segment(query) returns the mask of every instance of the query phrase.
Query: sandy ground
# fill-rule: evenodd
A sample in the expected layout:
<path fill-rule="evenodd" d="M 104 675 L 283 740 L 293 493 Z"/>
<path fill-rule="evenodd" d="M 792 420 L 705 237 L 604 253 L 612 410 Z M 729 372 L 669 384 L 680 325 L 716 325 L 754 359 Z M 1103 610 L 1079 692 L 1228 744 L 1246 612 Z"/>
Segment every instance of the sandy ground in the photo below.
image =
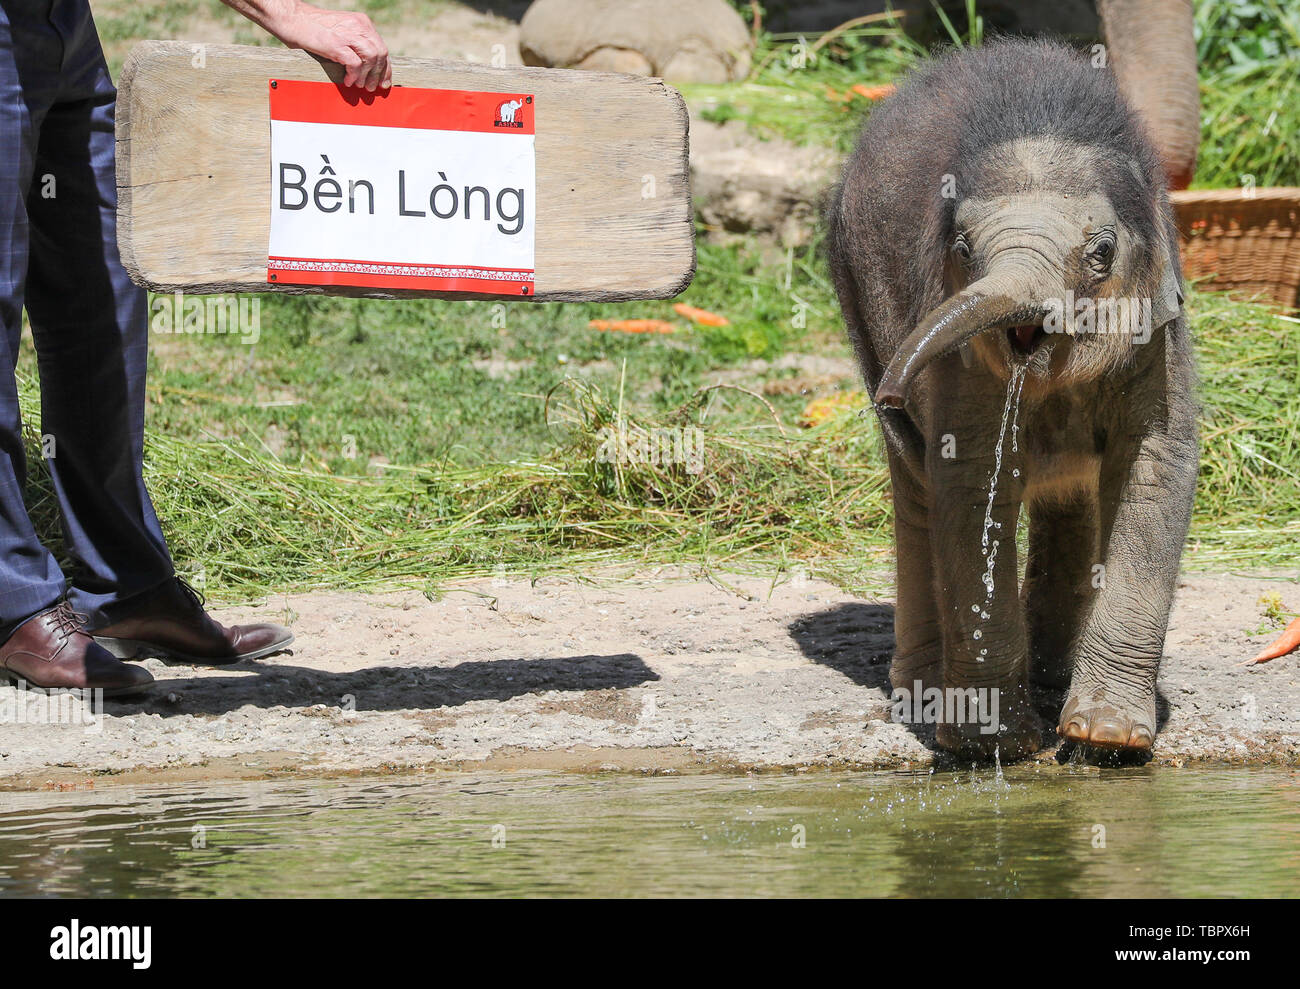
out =
<path fill-rule="evenodd" d="M 892 605 L 858 599 L 814 580 L 782 585 L 739 579 L 718 584 L 683 579 L 622 581 L 602 586 L 547 579 L 534 585 L 493 580 L 465 586 L 431 602 L 415 592 L 372 596 L 320 592 L 219 614 L 225 620 L 260 617 L 290 621 L 298 637 L 293 653 L 222 669 L 148 664 L 160 682 L 150 698 L 105 702 L 103 716 L 90 725 L 65 706 L 56 723 L 35 697 L 0 687 L 0 787 L 71 788 L 105 783 L 383 771 L 428 767 L 676 772 L 811 767 L 915 767 L 935 759 L 925 732 L 890 722 L 886 673 L 892 642 Z M 1175 766 L 1197 761 L 1300 763 L 1300 673 L 1294 656 L 1259 667 L 1235 666 L 1269 636 L 1249 636 L 1260 624 L 1259 594 L 1270 589 L 1295 599 L 1296 584 L 1235 577 L 1188 576 L 1181 585 L 1160 679 L 1164 719 L 1154 760 Z M 1045 762 L 1063 757 L 1051 746 L 1037 756 Z"/>

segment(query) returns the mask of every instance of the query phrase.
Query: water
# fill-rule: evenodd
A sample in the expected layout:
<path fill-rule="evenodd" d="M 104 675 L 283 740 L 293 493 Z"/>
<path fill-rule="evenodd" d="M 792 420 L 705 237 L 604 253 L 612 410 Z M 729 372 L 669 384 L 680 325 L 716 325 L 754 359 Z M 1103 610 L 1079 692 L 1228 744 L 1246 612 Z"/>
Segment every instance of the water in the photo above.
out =
<path fill-rule="evenodd" d="M 109 786 L 92 792 L 0 793 L 0 894 L 109 896 L 730 895 L 967 896 L 1294 896 L 1300 886 L 1300 774 L 1291 769 L 1124 769 L 1013 766 L 956 773 L 825 773 L 751 777 L 710 775 L 670 777 L 445 774 L 325 781 Z"/>
<path fill-rule="evenodd" d="M 981 550 L 986 559 L 986 569 L 981 581 L 986 589 L 983 609 L 978 605 L 972 605 L 971 611 L 979 614 L 982 622 L 990 618 L 987 608 L 991 606 L 995 590 L 994 575 L 1000 540 L 990 538 L 990 529 L 1002 527 L 992 517 L 998 482 L 1002 467 L 1004 446 L 1009 418 L 1011 423 L 1012 452 L 1018 452 L 1018 416 L 1026 366 L 1018 363 L 1013 366 L 1009 380 L 995 453 L 994 465 L 989 478 L 989 491 L 983 523 L 981 542 Z M 987 648 L 981 648 L 976 661 L 982 663 L 987 656 Z M 977 642 L 983 638 L 983 631 L 977 628 L 973 633 L 973 637 Z M 1013 476 L 1019 477 L 1018 468 L 1013 471 Z"/>

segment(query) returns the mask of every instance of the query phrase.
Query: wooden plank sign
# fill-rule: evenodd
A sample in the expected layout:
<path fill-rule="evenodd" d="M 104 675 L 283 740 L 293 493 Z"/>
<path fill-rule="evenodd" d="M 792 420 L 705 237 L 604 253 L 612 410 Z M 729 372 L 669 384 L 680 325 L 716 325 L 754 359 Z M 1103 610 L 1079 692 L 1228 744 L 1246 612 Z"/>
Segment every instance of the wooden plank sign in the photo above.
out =
<path fill-rule="evenodd" d="M 497 68 L 427 59 L 393 59 L 394 89 L 374 94 L 341 86 L 342 68 L 295 50 L 148 40 L 131 50 L 121 75 L 117 113 L 118 241 L 124 264 L 134 281 L 157 292 L 221 293 L 250 292 L 320 293 L 369 297 L 518 298 L 546 301 L 611 301 L 673 297 L 688 285 L 696 268 L 686 140 L 689 120 L 680 94 L 659 80 L 609 73 L 516 67 Z"/>

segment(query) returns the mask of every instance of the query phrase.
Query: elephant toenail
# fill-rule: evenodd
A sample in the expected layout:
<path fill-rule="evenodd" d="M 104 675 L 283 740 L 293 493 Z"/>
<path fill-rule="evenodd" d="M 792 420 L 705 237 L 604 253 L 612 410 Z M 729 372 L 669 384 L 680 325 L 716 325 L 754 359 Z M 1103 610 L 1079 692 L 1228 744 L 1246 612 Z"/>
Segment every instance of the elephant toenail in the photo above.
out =
<path fill-rule="evenodd" d="M 1091 742 L 1096 745 L 1115 747 L 1127 745 L 1130 733 L 1128 725 L 1115 719 L 1100 719 L 1092 725 Z"/>
<path fill-rule="evenodd" d="M 1059 732 L 1067 738 L 1074 741 L 1086 741 L 1088 736 L 1086 720 L 1087 719 L 1080 715 L 1071 718 Z"/>
<path fill-rule="evenodd" d="M 1128 742 L 1129 747 L 1135 749 L 1151 749 L 1153 741 L 1151 733 L 1148 729 L 1142 726 L 1138 726 L 1133 729 Z"/>

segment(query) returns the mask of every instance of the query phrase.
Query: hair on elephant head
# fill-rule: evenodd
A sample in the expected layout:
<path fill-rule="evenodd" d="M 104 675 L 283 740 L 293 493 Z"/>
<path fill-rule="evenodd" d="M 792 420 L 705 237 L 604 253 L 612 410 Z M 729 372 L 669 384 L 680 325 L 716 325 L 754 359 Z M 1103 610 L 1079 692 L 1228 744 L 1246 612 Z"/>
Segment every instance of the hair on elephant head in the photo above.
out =
<path fill-rule="evenodd" d="M 1177 244 L 1161 162 L 1107 70 L 1069 47 L 1046 41 L 1005 40 L 950 53 L 923 66 L 873 112 L 829 207 L 831 267 L 845 320 L 882 422 L 894 480 L 900 583 L 894 679 L 917 672 L 955 686 L 991 681 L 1003 689 L 1004 732 L 978 739 L 959 726 L 940 726 L 941 745 L 1007 752 L 1036 748 L 1024 673 L 1031 662 L 1045 679 L 1075 684 L 1060 731 L 1073 740 L 1118 748 L 1148 749 L 1155 734 L 1154 680 L 1196 474 L 1192 360 L 1182 308 Z M 1027 614 L 1020 609 L 1013 541 L 1007 534 L 996 571 L 997 533 L 1013 534 L 1022 501 L 1030 505 L 1031 541 Z M 1151 503 L 1132 504 L 1134 480 L 1163 490 L 1164 519 L 1153 519 Z M 1003 484 L 996 475 L 1013 391 L 1018 416 Z M 1140 674 L 1110 670 L 1112 657 L 1143 664 Z M 1094 566 L 1108 574 L 1103 588 L 1088 582 Z M 1149 618 L 1126 629 L 1117 615 Z M 1061 543 L 1051 519 L 1074 535 Z M 1053 552 L 1035 559 L 1034 544 Z"/>

